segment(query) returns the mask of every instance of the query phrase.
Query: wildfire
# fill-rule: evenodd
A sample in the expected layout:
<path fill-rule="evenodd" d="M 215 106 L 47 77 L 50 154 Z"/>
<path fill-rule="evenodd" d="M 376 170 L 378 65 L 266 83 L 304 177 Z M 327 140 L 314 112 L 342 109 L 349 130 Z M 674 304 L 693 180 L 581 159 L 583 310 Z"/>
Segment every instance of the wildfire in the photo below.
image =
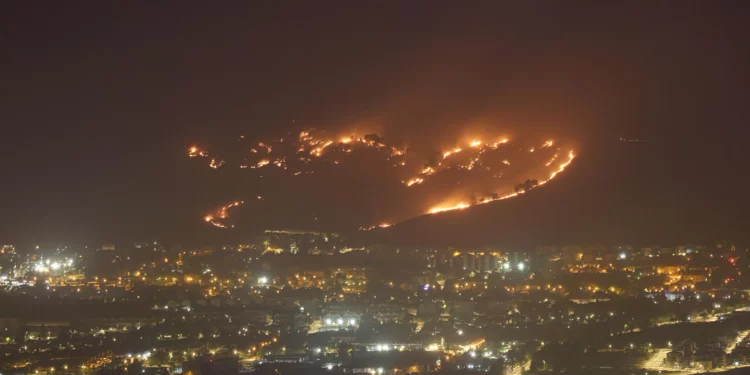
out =
<path fill-rule="evenodd" d="M 548 167 L 552 165 L 558 157 L 559 156 L 558 153 L 555 153 L 553 156 L 553 157 L 544 165 Z"/>
<path fill-rule="evenodd" d="M 559 173 L 563 172 L 572 162 L 575 157 L 575 153 L 571 150 L 568 155 L 568 159 L 565 163 L 561 164 L 557 171 L 553 172 L 550 176 L 545 182 L 544 180 L 545 183 L 550 180 L 551 180 L 556 177 Z"/>
<path fill-rule="evenodd" d="M 443 160 L 451 155 L 456 154 L 462 151 L 462 149 L 460 148 L 456 148 L 450 151 L 447 151 L 443 153 Z"/>
<path fill-rule="evenodd" d="M 245 203 L 242 201 L 234 201 L 217 209 L 213 214 L 209 214 L 203 217 L 204 221 L 213 225 L 220 228 L 233 228 L 235 225 L 228 225 L 218 220 L 223 220 L 229 218 L 228 211 L 231 209 L 239 206 Z"/>
<path fill-rule="evenodd" d="M 538 152 L 549 158 L 544 165 L 549 168 L 550 174 L 546 179 L 541 179 L 531 188 L 543 185 L 565 170 L 575 156 L 572 150 L 568 154 L 568 159 L 563 163 L 559 160 L 564 154 L 558 149 L 549 149 L 557 145 L 554 140 L 525 144 L 519 143 L 505 159 L 500 155 L 499 146 L 510 143 L 508 138 L 490 138 L 498 141 L 485 144 L 483 139 L 475 138 L 463 141 L 464 148 L 459 144 L 442 152 L 442 160 L 438 155 L 438 162 L 430 161 L 423 168 L 417 167 L 419 158 L 407 159 L 407 150 L 403 145 L 389 144 L 375 134 L 344 133 L 328 135 L 323 131 L 308 129 L 299 133 L 298 137 L 269 139 L 260 142 L 256 141 L 243 144 L 242 149 L 245 153 L 240 159 L 228 159 L 228 163 L 212 153 L 208 167 L 215 169 L 229 165 L 248 171 L 268 167 L 274 167 L 288 172 L 289 176 L 304 176 L 316 173 L 321 165 L 346 165 L 343 159 L 367 149 L 373 150 L 390 165 L 399 169 L 395 173 L 405 188 L 427 184 L 433 177 L 447 170 L 458 170 L 471 171 L 472 179 L 480 177 L 477 173 L 483 173 L 494 179 L 503 178 L 515 172 L 511 167 L 511 160 L 514 165 L 525 165 L 523 158 L 516 164 L 517 151 Z M 451 202 L 430 209 L 427 213 L 436 213 L 467 208 L 474 205 L 515 197 L 528 191 L 528 187 L 515 192 L 496 193 L 474 201 Z M 226 223 L 229 210 L 242 204 L 240 200 L 212 211 L 203 217 L 204 221 L 218 227 L 227 228 L 233 227 Z M 188 157 L 207 157 L 209 153 L 195 145 L 188 148 Z M 390 226 L 391 222 L 359 228 L 365 230 Z M 466 157 L 446 159 L 458 153 L 464 153 Z M 228 151 L 219 155 L 235 155 Z M 241 135 L 240 142 L 249 142 Z M 460 180 L 455 183 L 462 187 Z M 412 194 L 419 194 L 420 189 Z"/>
<path fill-rule="evenodd" d="M 270 160 L 264 159 L 262 159 L 255 165 L 250 168 L 261 168 L 269 164 L 270 164 Z"/>
<path fill-rule="evenodd" d="M 406 182 L 407 187 L 409 187 L 413 185 L 422 183 L 424 180 L 421 178 L 415 178 Z"/>
<path fill-rule="evenodd" d="M 393 225 L 392 223 L 381 223 L 381 224 L 369 226 L 370 227 L 360 227 L 359 230 L 364 231 L 369 231 L 378 228 L 387 228 Z"/>
<path fill-rule="evenodd" d="M 225 162 L 222 160 L 218 160 L 214 158 L 212 159 L 211 160 L 209 166 L 210 168 L 217 169 L 221 167 Z"/>
<path fill-rule="evenodd" d="M 188 152 L 189 157 L 203 157 L 207 156 L 207 153 L 204 151 L 195 146 L 193 146 L 189 148 L 189 154 Z"/>
<path fill-rule="evenodd" d="M 317 147 L 310 151 L 310 154 L 315 156 L 318 157 L 322 156 L 322 154 L 326 147 L 330 146 L 332 143 L 333 145 L 333 141 L 327 141 L 321 146 Z"/>
<path fill-rule="evenodd" d="M 441 207 L 435 207 L 430 210 L 429 213 L 432 214 L 448 211 L 463 209 L 470 207 L 470 205 L 462 202 L 457 204 L 453 206 Z"/>
<path fill-rule="evenodd" d="M 566 169 L 572 162 L 575 157 L 575 153 L 571 150 L 568 155 L 568 160 L 560 165 L 556 171 L 552 172 L 547 180 L 539 181 L 536 187 L 546 184 Z M 484 204 L 496 201 L 503 200 L 515 197 L 525 193 L 527 190 L 521 190 L 501 196 L 487 197 L 480 200 L 477 204 Z M 430 214 L 467 208 L 471 205 L 464 203 L 460 203 L 453 206 L 432 208 L 428 213 Z M 551 161 L 546 165 L 548 166 L 553 162 Z"/>
<path fill-rule="evenodd" d="M 506 138 L 503 138 L 497 142 L 493 144 L 492 143 L 492 148 L 495 149 L 497 149 L 500 145 L 508 143 L 510 141 Z"/>
<path fill-rule="evenodd" d="M 427 166 L 419 173 L 422 175 L 432 175 L 434 172 L 435 174 L 435 169 L 429 166 Z"/>
<path fill-rule="evenodd" d="M 406 151 L 403 149 L 401 149 L 394 147 L 392 148 L 391 149 L 391 155 L 392 157 L 404 155 Z"/>

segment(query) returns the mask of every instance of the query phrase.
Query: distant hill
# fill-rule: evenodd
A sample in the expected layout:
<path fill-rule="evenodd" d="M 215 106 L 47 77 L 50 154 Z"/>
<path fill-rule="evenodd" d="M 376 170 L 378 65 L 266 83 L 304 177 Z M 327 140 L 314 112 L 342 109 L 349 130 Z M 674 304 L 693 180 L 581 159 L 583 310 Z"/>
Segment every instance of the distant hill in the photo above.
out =
<path fill-rule="evenodd" d="M 717 240 L 746 240 L 749 223 L 744 188 L 727 176 L 733 165 L 705 165 L 701 154 L 709 151 L 696 145 L 611 142 L 585 149 L 567 171 L 550 183 L 517 198 L 435 215 L 424 215 L 392 227 L 358 235 L 362 242 L 438 246 L 532 246 L 544 244 L 668 244 L 685 243 L 712 243 Z M 702 169 L 703 179 L 693 178 L 696 169 Z"/>

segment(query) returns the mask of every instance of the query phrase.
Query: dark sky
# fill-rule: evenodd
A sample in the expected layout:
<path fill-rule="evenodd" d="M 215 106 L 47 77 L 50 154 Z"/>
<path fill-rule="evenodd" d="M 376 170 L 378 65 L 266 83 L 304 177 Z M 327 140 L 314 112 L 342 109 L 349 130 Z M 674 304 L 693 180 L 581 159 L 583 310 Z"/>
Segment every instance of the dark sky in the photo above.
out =
<path fill-rule="evenodd" d="M 175 241 L 213 239 L 216 233 L 195 218 L 215 201 L 211 181 L 201 177 L 184 159 L 187 146 L 238 135 L 261 136 L 295 130 L 298 125 L 339 128 L 361 123 L 377 123 L 388 134 L 416 140 L 451 131 L 471 121 L 493 122 L 516 132 L 564 134 L 578 141 L 591 159 L 612 160 L 594 165 L 615 170 L 627 162 L 627 153 L 607 153 L 607 144 L 622 136 L 647 138 L 658 167 L 631 175 L 654 183 L 633 185 L 632 189 L 652 189 L 657 195 L 699 184 L 690 200 L 702 201 L 700 215 L 710 215 L 712 198 L 739 208 L 749 207 L 747 150 L 750 47 L 747 6 L 741 1 L 705 2 L 519 2 L 515 5 L 445 2 L 260 2 L 213 4 L 202 2 L 45 2 L 7 1 L 0 4 L 0 134 L 0 242 L 101 241 L 153 238 Z M 732 186 L 717 196 L 709 186 Z M 628 180 L 617 190 L 628 196 Z"/>

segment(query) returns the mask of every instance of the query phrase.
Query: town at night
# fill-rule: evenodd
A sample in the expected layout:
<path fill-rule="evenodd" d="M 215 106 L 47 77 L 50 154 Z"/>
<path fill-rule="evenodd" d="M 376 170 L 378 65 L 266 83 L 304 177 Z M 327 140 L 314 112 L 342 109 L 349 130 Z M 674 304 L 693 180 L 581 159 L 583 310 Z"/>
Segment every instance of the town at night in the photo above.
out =
<path fill-rule="evenodd" d="M 742 1 L 473 2 L 447 1 L 58 2 L 6 0 L 0 8 L 0 226 L 0 375 L 354 375 L 635 375 L 750 374 L 750 173 L 747 146 L 750 135 L 750 6 Z"/>

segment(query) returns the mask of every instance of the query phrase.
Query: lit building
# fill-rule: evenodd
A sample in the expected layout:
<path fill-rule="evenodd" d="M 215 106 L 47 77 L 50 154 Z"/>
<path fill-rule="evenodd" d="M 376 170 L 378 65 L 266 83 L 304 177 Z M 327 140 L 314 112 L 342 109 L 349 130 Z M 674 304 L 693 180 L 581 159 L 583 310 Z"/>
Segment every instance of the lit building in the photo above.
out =
<path fill-rule="evenodd" d="M 102 251 L 115 251 L 115 245 L 111 243 L 107 243 L 109 244 L 104 244 L 97 250 Z"/>

